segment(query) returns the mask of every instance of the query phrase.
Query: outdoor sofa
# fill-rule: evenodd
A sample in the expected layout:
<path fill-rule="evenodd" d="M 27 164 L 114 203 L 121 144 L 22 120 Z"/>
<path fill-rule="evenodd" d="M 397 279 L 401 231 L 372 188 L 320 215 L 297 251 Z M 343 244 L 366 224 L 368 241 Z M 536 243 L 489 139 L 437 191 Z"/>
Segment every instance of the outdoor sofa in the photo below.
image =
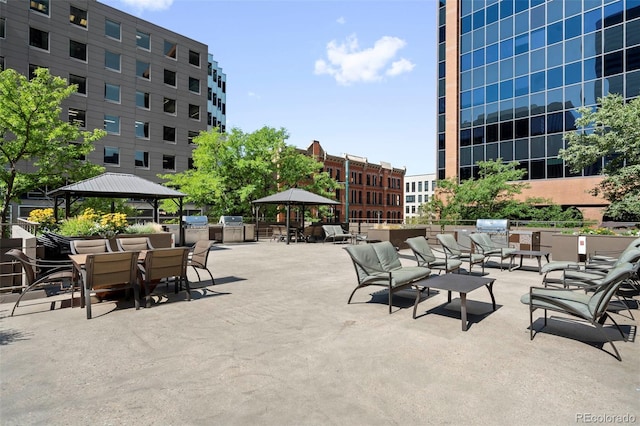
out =
<path fill-rule="evenodd" d="M 389 314 L 392 309 L 392 297 L 393 293 L 412 286 L 416 288 L 416 305 L 422 291 L 429 288 L 425 286 L 420 287 L 419 283 L 430 276 L 432 270 L 423 266 L 402 266 L 396 248 L 388 241 L 359 245 L 350 245 L 344 248 L 350 256 L 355 268 L 358 282 L 356 287 L 352 292 L 348 300 L 348 305 L 357 289 L 373 285 L 387 287 L 388 293 Z"/>

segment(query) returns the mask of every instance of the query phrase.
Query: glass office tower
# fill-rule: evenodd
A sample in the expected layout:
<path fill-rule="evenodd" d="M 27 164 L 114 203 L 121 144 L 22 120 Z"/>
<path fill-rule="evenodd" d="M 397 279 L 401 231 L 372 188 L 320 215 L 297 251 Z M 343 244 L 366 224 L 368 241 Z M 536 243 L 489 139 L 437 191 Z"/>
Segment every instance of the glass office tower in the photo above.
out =
<path fill-rule="evenodd" d="M 604 203 L 585 192 L 599 183 L 602 160 L 578 173 L 572 173 L 558 156 L 559 150 L 564 147 L 563 134 L 574 129 L 578 106 L 596 106 L 597 98 L 610 93 L 618 93 L 629 99 L 640 95 L 640 0 L 440 0 L 439 5 L 438 34 L 438 178 L 458 177 L 464 179 L 477 176 L 476 162 L 500 158 L 504 161 L 517 161 L 531 187 L 526 195 L 550 198 L 560 205 L 577 205 L 589 216 L 597 216 Z"/>

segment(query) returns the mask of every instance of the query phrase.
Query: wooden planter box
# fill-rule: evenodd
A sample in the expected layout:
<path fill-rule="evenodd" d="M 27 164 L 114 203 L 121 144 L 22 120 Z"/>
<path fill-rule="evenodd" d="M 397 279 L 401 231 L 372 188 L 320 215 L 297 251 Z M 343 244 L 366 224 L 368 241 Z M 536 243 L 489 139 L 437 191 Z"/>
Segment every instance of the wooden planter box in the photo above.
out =
<path fill-rule="evenodd" d="M 620 252 L 627 248 L 630 243 L 638 237 L 631 236 L 594 235 L 593 235 L 582 235 L 586 237 L 586 252 L 588 257 L 598 252 L 608 251 L 609 252 Z M 552 241 L 551 254 L 552 260 L 575 261 L 575 262 L 582 261 L 578 254 L 578 235 L 552 234 Z"/>
<path fill-rule="evenodd" d="M 389 241 L 396 247 L 403 249 L 407 249 L 408 247 L 404 241 L 408 238 L 419 236 L 426 236 L 426 228 L 378 229 L 374 229 L 367 230 L 367 240 L 372 241 L 372 240 Z"/>

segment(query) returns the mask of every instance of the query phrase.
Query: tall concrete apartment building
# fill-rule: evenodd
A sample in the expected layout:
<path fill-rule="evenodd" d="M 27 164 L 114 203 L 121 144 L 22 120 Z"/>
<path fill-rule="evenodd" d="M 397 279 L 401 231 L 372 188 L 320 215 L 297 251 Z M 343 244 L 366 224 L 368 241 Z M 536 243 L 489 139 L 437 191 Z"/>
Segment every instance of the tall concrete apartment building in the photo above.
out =
<path fill-rule="evenodd" d="M 588 218 L 601 219 L 606 202 L 586 193 L 600 182 L 603 159 L 578 173 L 572 173 L 558 156 L 559 150 L 564 147 L 563 132 L 575 130 L 576 108 L 582 106 L 595 107 L 597 98 L 612 93 L 619 93 L 628 100 L 640 95 L 640 0 L 440 0 L 438 4 L 438 132 L 437 174 L 439 179 L 452 178 L 466 179 L 477 175 L 476 162 L 500 158 L 504 161 L 516 161 L 527 173 L 525 177 L 531 188 L 523 195 L 550 198 L 557 204 L 578 206 Z"/>
<path fill-rule="evenodd" d="M 370 163 L 367 158 L 348 154 L 341 156 L 327 154 L 318 141 L 313 141 L 304 153 L 325 164 L 323 170 L 329 173 L 330 177 L 343 184 L 345 188 L 336 190 L 336 200 L 340 202 L 334 213 L 335 220 L 339 222 L 390 223 L 403 223 L 403 203 L 402 199 L 405 168 L 393 168 L 390 163 L 385 162 L 375 163 Z"/>
<path fill-rule="evenodd" d="M 107 172 L 130 173 L 158 183 L 157 174 L 183 171 L 190 167 L 193 147 L 192 139 L 202 131 L 215 127 L 224 132 L 226 124 L 226 76 L 208 51 L 207 45 L 163 28 L 93 0 L 56 0 L 0 1 L 0 67 L 14 69 L 24 75 L 32 75 L 37 67 L 47 67 L 51 73 L 78 85 L 78 91 L 63 102 L 61 119 L 79 123 L 85 129 L 104 128 L 108 135 L 95 143 L 95 150 L 87 156 L 87 160 L 105 167 Z M 21 216 L 40 201 L 43 194 L 31 193 L 14 215 Z"/>
<path fill-rule="evenodd" d="M 420 216 L 420 206 L 429 201 L 433 196 L 436 186 L 436 173 L 425 174 L 405 176 L 404 202 L 405 210 L 405 221 L 408 221 L 412 218 Z"/>

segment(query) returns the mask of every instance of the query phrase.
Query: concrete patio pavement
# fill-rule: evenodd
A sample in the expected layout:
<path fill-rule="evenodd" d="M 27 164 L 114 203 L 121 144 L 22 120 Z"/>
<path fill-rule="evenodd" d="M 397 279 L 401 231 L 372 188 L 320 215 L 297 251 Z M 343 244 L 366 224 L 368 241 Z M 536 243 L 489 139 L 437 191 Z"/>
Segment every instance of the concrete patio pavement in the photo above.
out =
<path fill-rule="evenodd" d="M 132 302 L 92 304 L 94 318 L 87 321 L 83 309 L 66 307 L 49 310 L 50 300 L 30 300 L 8 318 L 12 304 L 0 304 L 0 425 L 54 424 L 173 425 L 332 425 L 516 424 L 533 425 L 592 423 L 596 420 L 640 422 L 640 344 L 634 341 L 637 321 L 615 314 L 616 321 L 631 334 L 631 342 L 623 342 L 615 329 L 610 330 L 624 361 L 618 362 L 593 328 L 553 315 L 547 327 L 530 342 L 528 309 L 519 298 L 542 279 L 532 270 L 501 271 L 494 266 L 485 270 L 495 281 L 496 312 L 491 311 L 489 293 L 481 288 L 468 295 L 471 324 L 467 332 L 461 332 L 459 311 L 445 309 L 446 293 L 434 293 L 418 305 L 418 319 L 412 319 L 413 294 L 394 298 L 394 314 L 387 314 L 386 296 L 378 286 L 358 290 L 349 306 L 346 301 L 356 282 L 353 264 L 339 244 L 291 244 L 263 241 L 256 243 L 217 245 L 208 258 L 218 285 L 194 291 L 191 303 L 174 293 L 151 308 L 135 311 Z M 413 266 L 409 251 L 402 250 L 402 262 Z M 542 326 L 541 318 L 534 323 L 536 330 Z"/>

